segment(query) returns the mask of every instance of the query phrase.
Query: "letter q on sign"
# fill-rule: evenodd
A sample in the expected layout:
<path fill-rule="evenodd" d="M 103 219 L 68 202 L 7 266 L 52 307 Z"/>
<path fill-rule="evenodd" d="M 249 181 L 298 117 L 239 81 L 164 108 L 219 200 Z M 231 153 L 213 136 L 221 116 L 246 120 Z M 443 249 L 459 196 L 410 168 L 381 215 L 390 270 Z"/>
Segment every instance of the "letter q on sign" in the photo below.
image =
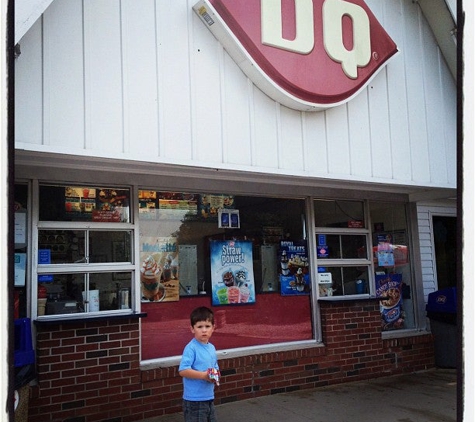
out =
<path fill-rule="evenodd" d="M 342 64 L 342 68 L 344 72 L 349 78 L 356 79 L 358 76 L 357 67 L 363 67 L 367 65 L 371 58 L 370 23 L 367 13 L 360 6 L 341 0 L 326 0 L 323 6 L 323 30 L 324 46 L 327 53 L 332 59 Z M 346 50 L 343 41 L 343 30 L 342 23 L 344 15 L 352 18 L 353 28 L 353 50 Z"/>

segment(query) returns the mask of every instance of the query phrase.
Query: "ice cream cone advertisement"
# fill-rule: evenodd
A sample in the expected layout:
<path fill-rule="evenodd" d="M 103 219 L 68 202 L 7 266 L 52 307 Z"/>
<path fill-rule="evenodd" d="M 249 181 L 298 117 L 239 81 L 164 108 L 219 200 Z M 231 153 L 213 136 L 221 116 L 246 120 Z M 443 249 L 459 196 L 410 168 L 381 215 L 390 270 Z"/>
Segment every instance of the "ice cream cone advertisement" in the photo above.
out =
<path fill-rule="evenodd" d="M 212 241 L 210 246 L 211 266 L 212 302 L 213 305 L 239 305 L 255 303 L 255 287 L 253 269 L 252 241 L 233 241 Z"/>
<path fill-rule="evenodd" d="M 141 261 L 140 278 L 142 302 L 167 302 L 179 300 L 179 265 L 176 238 L 172 237 L 143 237 L 142 240 L 140 257 Z"/>
<path fill-rule="evenodd" d="M 292 241 L 289 240 L 280 242 L 279 261 L 279 274 L 282 295 L 296 295 L 309 294 L 310 288 L 309 265 L 307 251 L 307 246 L 305 241 Z"/>

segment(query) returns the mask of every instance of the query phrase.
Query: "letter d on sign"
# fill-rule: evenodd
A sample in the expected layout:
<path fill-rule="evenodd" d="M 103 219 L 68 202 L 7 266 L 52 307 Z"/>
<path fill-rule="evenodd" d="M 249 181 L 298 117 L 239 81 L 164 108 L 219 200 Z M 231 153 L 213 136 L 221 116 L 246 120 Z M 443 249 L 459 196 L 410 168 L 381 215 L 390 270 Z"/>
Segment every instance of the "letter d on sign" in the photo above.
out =
<path fill-rule="evenodd" d="M 325 50 L 332 59 L 342 64 L 342 68 L 345 74 L 352 79 L 356 79 L 358 75 L 357 70 L 358 66 L 363 67 L 367 65 L 371 58 L 370 23 L 369 18 L 365 10 L 358 5 L 342 0 L 326 0 L 323 6 L 323 34 Z M 343 31 L 342 22 L 343 16 L 347 16 L 352 19 L 353 35 L 353 50 L 346 50 L 343 41 Z"/>
<path fill-rule="evenodd" d="M 308 54 L 314 49 L 314 29 L 313 0 L 295 0 L 295 8 L 296 36 L 294 40 L 284 39 L 282 35 L 282 0 L 261 0 L 261 35 L 263 44 L 302 54 Z"/>

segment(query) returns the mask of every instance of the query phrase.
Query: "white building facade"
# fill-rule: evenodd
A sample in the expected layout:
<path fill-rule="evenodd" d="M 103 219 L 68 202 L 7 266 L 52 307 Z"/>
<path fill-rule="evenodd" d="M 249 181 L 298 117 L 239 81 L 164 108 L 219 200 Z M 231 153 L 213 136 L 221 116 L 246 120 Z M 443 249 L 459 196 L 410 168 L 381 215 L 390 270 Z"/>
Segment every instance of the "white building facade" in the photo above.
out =
<path fill-rule="evenodd" d="M 373 300 L 382 294 L 391 296 L 380 284 L 384 277 L 397 284 L 398 318 L 391 320 L 381 305 L 382 339 L 417 337 L 428 333 L 425 306 L 428 294 L 442 287 L 455 287 L 455 262 L 449 256 L 455 245 L 450 241 L 457 213 L 456 81 L 452 66 L 417 1 L 369 0 L 364 1 L 399 50 L 352 98 L 314 112 L 286 107 L 263 92 L 193 10 L 196 0 L 58 0 L 37 2 L 37 9 L 23 11 L 18 28 L 18 56 L 15 61 L 15 181 L 17 188 L 18 215 L 25 214 L 24 235 L 15 250 L 26 259 L 24 281 L 16 285 L 21 299 L 17 316 L 32 318 L 43 333 L 50 324 L 134 315 L 140 318 L 140 365 L 143 370 L 176 366 L 184 340 L 179 336 L 161 351 L 151 334 L 171 335 L 181 329 L 192 306 L 212 306 L 218 322 L 217 343 L 222 359 L 275 351 L 285 352 L 319 347 L 326 342 L 321 315 L 321 303 Z M 214 242 L 251 242 L 251 264 L 246 266 L 253 304 L 231 307 L 216 301 L 218 288 L 208 244 Z M 284 242 L 305 242 L 307 283 L 303 296 L 295 290 L 286 295 L 278 265 Z M 163 273 L 158 283 L 164 289 L 147 297 L 141 274 L 149 242 L 157 244 L 154 256 Z M 291 317 L 297 333 L 283 337 L 272 331 L 271 309 L 280 325 L 294 305 L 302 310 Z M 233 317 L 261 328 L 267 332 L 237 340 Z M 222 210 L 236 212 L 241 224 L 228 231 L 217 222 Z M 179 272 L 166 277 L 167 265 L 179 259 Z M 323 48 L 321 28 L 315 27 L 315 49 Z M 92 306 L 92 296 L 99 291 L 99 309 Z M 326 2 L 313 0 L 316 15 Z M 358 280 L 363 280 L 364 290 L 355 288 Z"/>

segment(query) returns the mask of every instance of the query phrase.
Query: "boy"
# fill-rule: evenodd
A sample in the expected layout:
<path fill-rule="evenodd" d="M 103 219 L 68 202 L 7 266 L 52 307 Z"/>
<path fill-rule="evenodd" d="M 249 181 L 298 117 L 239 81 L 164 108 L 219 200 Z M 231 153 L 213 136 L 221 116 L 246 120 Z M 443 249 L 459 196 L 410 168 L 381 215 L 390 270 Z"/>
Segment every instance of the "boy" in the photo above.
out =
<path fill-rule="evenodd" d="M 216 349 L 209 341 L 215 327 L 213 311 L 206 307 L 199 307 L 192 311 L 190 316 L 191 328 L 194 338 L 188 343 L 184 349 L 181 362 L 179 368 L 179 375 L 183 377 L 184 394 L 183 395 L 183 407 L 185 422 L 216 422 L 214 403 L 214 384 L 219 381 L 214 377 L 210 377 L 208 370 L 213 369 L 219 371 L 217 360 Z"/>

